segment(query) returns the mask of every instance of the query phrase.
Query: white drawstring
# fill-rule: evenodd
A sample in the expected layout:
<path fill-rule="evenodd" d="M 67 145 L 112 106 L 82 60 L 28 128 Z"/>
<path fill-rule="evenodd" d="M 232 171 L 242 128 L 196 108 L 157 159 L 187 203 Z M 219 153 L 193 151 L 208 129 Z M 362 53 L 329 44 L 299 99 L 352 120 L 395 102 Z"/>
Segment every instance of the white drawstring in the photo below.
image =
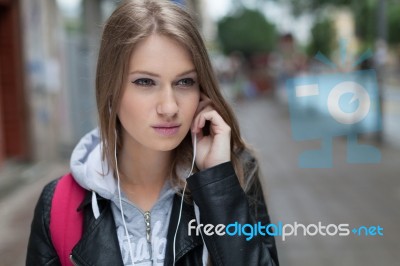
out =
<path fill-rule="evenodd" d="M 96 195 L 95 191 L 92 191 L 92 208 L 93 214 L 96 220 L 100 215 L 100 213 L 98 204 Z"/>

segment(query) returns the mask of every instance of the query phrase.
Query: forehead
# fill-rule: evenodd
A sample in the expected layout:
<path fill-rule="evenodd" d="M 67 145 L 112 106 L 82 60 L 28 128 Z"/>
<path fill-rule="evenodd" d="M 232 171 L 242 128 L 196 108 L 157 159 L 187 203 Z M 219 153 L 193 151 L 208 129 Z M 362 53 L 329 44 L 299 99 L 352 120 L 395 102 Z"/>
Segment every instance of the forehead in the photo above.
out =
<path fill-rule="evenodd" d="M 153 72 L 157 74 L 173 75 L 175 72 L 180 73 L 189 70 L 194 69 L 194 66 L 191 54 L 185 47 L 175 40 L 169 37 L 154 34 L 137 44 L 130 57 L 129 62 L 129 72 L 141 70 L 142 71 L 146 71 Z"/>

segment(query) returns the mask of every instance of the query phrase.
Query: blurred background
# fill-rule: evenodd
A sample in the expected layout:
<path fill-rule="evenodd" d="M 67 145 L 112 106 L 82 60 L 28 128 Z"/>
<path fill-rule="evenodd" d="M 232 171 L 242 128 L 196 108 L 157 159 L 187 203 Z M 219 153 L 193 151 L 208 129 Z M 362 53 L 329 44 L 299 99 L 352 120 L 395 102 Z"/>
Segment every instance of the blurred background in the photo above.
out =
<path fill-rule="evenodd" d="M 281 265 L 372 265 L 400 265 L 400 229 L 400 111 L 400 2 L 396 0 L 219 0 L 176 0 L 193 11 L 205 40 L 223 92 L 237 113 L 244 138 L 254 147 L 258 155 L 263 173 L 262 182 L 273 222 L 314 224 L 348 223 L 351 227 L 379 225 L 384 228 L 384 236 L 291 236 L 284 241 L 276 238 Z M 71 151 L 81 137 L 97 124 L 94 90 L 94 76 L 97 53 L 102 25 L 118 3 L 114 0 L 0 0 L 0 259 L 0 265 L 24 265 L 27 243 L 33 211 L 41 189 L 49 181 L 67 172 Z M 320 140 L 294 141 L 292 133 L 286 80 L 298 77 L 347 73 L 369 69 L 377 72 L 378 98 L 374 104 L 380 108 L 382 122 L 379 130 L 359 135 L 359 142 L 377 147 L 381 154 L 381 162 L 372 164 L 349 164 L 346 159 L 347 145 L 346 136 L 332 138 L 333 165 L 329 168 L 300 168 L 298 162 L 299 155 L 306 150 L 320 148 Z M 320 103 L 306 102 L 303 107 L 312 114 L 325 113 Z"/>

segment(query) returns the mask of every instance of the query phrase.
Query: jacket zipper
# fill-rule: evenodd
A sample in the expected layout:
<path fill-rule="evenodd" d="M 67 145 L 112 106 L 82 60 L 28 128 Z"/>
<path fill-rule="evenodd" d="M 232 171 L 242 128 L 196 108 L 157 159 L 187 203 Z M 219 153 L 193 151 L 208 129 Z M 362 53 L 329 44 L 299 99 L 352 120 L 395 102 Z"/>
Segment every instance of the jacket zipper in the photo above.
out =
<path fill-rule="evenodd" d="M 146 228 L 146 238 L 148 243 L 152 242 L 151 241 L 150 239 L 151 237 L 151 225 L 150 220 L 151 222 L 150 217 L 151 219 L 150 213 L 151 212 L 147 211 L 144 213 L 144 217 Z"/>

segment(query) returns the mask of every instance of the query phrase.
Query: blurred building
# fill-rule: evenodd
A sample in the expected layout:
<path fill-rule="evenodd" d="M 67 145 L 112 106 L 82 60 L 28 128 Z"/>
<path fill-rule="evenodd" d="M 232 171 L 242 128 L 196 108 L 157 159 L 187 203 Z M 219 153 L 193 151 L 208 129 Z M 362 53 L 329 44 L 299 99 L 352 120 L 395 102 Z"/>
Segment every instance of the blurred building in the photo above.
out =
<path fill-rule="evenodd" d="M 77 5 L 74 10 L 67 10 L 62 6 L 69 1 L 55 0 L 0 0 L 0 163 L 9 160 L 28 160 L 39 161 L 56 159 L 62 157 L 68 158 L 72 149 L 80 138 L 97 124 L 94 88 L 95 69 L 102 23 L 111 13 L 119 1 L 115 0 L 76 0 Z M 180 0 L 175 2 L 185 5 L 197 15 L 198 25 L 202 26 L 203 0 Z"/>
<path fill-rule="evenodd" d="M 30 153 L 28 128 L 29 130 L 29 122 L 27 104 L 26 90 L 24 81 L 22 48 L 23 44 L 20 32 L 21 24 L 20 1 L 0 0 L 0 163 L 9 157 L 28 158 Z"/>

